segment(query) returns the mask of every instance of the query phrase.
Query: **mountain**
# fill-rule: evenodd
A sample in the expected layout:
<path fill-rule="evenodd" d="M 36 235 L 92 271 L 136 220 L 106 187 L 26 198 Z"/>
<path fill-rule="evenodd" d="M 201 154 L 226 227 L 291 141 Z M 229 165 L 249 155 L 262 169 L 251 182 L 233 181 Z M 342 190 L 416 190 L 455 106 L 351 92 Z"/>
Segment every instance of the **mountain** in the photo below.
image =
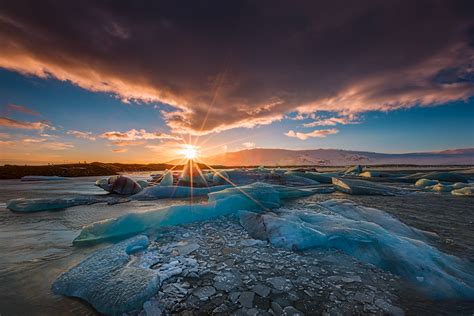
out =
<path fill-rule="evenodd" d="M 261 165 L 276 166 L 319 165 L 351 165 L 355 164 L 370 165 L 399 164 L 432 165 L 474 165 L 474 148 L 444 150 L 446 151 L 393 154 L 380 153 L 360 151 L 353 151 L 334 149 L 296 150 L 255 148 L 238 151 L 219 154 L 203 158 L 202 160 L 209 164 L 215 165 L 236 166 L 257 166 Z"/>

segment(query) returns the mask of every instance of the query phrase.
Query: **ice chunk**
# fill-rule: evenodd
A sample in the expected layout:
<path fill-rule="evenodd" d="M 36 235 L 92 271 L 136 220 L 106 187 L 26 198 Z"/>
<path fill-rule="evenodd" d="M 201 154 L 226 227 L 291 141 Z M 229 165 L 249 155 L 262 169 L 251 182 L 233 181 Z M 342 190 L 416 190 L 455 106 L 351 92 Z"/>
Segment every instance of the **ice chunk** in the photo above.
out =
<path fill-rule="evenodd" d="M 142 189 L 143 188 L 150 186 L 149 185 L 149 183 L 145 180 L 138 180 L 136 181 Z"/>
<path fill-rule="evenodd" d="M 78 197 L 60 198 L 35 198 L 31 199 L 21 198 L 9 200 L 5 206 L 12 211 L 19 212 L 34 212 L 54 210 L 62 209 L 74 206 L 81 205 L 88 205 L 107 201 L 106 199 L 94 197 L 86 196 L 76 196 Z"/>
<path fill-rule="evenodd" d="M 438 182 L 437 180 L 424 179 L 420 179 L 416 181 L 415 186 L 420 187 L 424 187 L 433 186 L 439 183 Z"/>
<path fill-rule="evenodd" d="M 230 187 L 230 185 L 224 185 L 209 187 L 197 188 L 186 186 L 163 186 L 159 185 L 152 187 L 148 187 L 136 194 L 131 197 L 132 199 L 137 200 L 149 200 L 169 198 L 185 198 L 193 196 L 195 197 L 200 196 L 204 196 L 209 193 L 218 191 L 223 190 Z"/>
<path fill-rule="evenodd" d="M 415 180 L 422 179 L 437 180 L 441 182 L 450 182 L 454 183 L 457 182 L 468 183 L 469 178 L 464 175 L 459 173 L 449 172 L 432 172 L 428 173 L 418 173 L 403 177 L 406 179 L 411 179 Z"/>
<path fill-rule="evenodd" d="M 372 178 L 370 177 L 383 178 L 397 178 L 398 176 L 399 175 L 384 172 L 372 171 L 366 171 L 359 174 L 360 177 L 365 177 Z"/>
<path fill-rule="evenodd" d="M 459 189 L 452 190 L 451 193 L 452 195 L 463 196 L 474 196 L 474 187 L 470 186 L 466 187 Z"/>
<path fill-rule="evenodd" d="M 160 278 L 157 270 L 153 270 L 147 267 L 140 266 L 134 256 L 129 254 L 132 249 L 145 249 L 148 245 L 148 238 L 144 235 L 135 237 L 94 253 L 88 258 L 60 276 L 51 286 L 54 293 L 83 299 L 90 303 L 98 312 L 110 315 L 121 315 L 126 312 L 134 309 L 138 309 L 151 297 L 158 291 L 160 284 Z"/>
<path fill-rule="evenodd" d="M 224 171 L 217 171 L 219 172 L 215 172 L 213 175 L 212 181 L 214 185 L 219 184 L 228 184 L 227 179 L 229 179 L 229 175 Z"/>
<path fill-rule="evenodd" d="M 350 167 L 344 171 L 344 174 L 351 175 L 358 175 L 363 172 L 363 167 L 359 165 L 355 165 L 357 166 Z"/>
<path fill-rule="evenodd" d="M 163 175 L 159 184 L 161 186 L 172 186 L 173 184 L 173 175 L 171 171 L 166 170 Z"/>
<path fill-rule="evenodd" d="M 439 192 L 450 192 L 455 188 L 451 185 L 448 185 L 440 183 L 437 184 L 431 187 L 431 190 Z"/>
<path fill-rule="evenodd" d="M 208 185 L 205 178 L 202 173 L 197 163 L 195 163 L 192 159 L 188 159 L 184 167 L 183 171 L 179 178 L 178 183 L 180 185 L 192 186 L 197 187 L 205 187 Z"/>
<path fill-rule="evenodd" d="M 351 202 L 338 199 L 322 203 L 312 210 L 281 210 L 279 214 L 271 213 L 258 214 L 246 211 L 240 212 L 240 221 L 252 237 L 267 240 L 276 246 L 296 250 L 302 250 L 312 248 L 335 248 L 355 257 L 364 262 L 373 264 L 381 268 L 395 273 L 412 282 L 434 298 L 451 298 L 474 299 L 474 283 L 473 266 L 469 262 L 465 262 L 458 258 L 444 253 L 427 243 L 422 233 L 409 227 L 382 211 L 355 205 Z"/>
<path fill-rule="evenodd" d="M 354 195 L 395 195 L 396 190 L 392 188 L 378 184 L 373 183 L 366 181 L 360 180 L 344 179 L 332 177 L 332 182 L 334 185 L 336 190 L 346 193 Z"/>
<path fill-rule="evenodd" d="M 23 176 L 21 179 L 21 181 L 47 181 L 64 180 L 69 180 L 69 178 L 57 176 Z"/>
<path fill-rule="evenodd" d="M 319 176 L 315 174 L 304 172 L 292 171 L 289 171 L 285 172 L 285 175 L 291 175 L 306 178 L 315 181 L 315 184 L 317 184 L 320 182 L 321 176 Z"/>
<path fill-rule="evenodd" d="M 101 179 L 96 181 L 95 185 L 103 189 L 108 192 L 125 195 L 135 194 L 142 190 L 142 187 L 134 180 L 126 176 L 119 175 L 113 176 L 106 179 Z"/>
<path fill-rule="evenodd" d="M 177 205 L 142 213 L 132 213 L 116 218 L 94 223 L 84 227 L 80 234 L 74 241 L 74 243 L 90 243 L 113 239 L 118 239 L 137 234 L 149 229 L 155 229 L 160 227 L 171 226 L 212 219 L 217 217 L 234 213 L 240 210 L 258 210 L 276 208 L 281 205 L 281 199 L 291 198 L 313 194 L 311 189 L 304 190 L 270 185 L 262 183 L 256 183 L 251 185 L 234 188 L 230 188 L 217 192 L 209 193 L 208 203 L 188 205 Z"/>
<path fill-rule="evenodd" d="M 467 183 L 469 179 L 465 176 L 461 174 L 452 172 L 432 172 L 427 174 L 424 178 L 433 180 L 437 180 L 443 182 L 451 182 L 453 183 L 458 182 Z"/>

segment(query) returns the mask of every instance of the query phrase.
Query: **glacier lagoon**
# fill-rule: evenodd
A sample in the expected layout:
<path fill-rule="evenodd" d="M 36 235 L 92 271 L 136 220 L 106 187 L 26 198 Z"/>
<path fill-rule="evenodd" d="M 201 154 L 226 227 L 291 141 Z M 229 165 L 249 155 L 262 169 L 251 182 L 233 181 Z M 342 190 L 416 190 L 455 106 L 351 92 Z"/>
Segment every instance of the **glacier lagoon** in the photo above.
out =
<path fill-rule="evenodd" d="M 87 247 L 71 247 L 71 242 L 78 235 L 82 227 L 98 221 L 133 213 L 143 213 L 178 204 L 189 204 L 187 199 L 166 199 L 149 201 L 132 201 L 124 204 L 110 205 L 104 203 L 71 207 L 65 210 L 22 215 L 7 211 L 3 212 L 1 248 L 3 253 L 9 253 L 8 258 L 2 258 L 2 284 L 9 284 L 8 288 L 2 285 L 2 297 L 8 297 L 8 311 L 17 312 L 26 311 L 29 306 L 36 306 L 44 312 L 62 310 L 66 312 L 76 310 L 82 313 L 93 312 L 89 306 L 79 301 L 51 294 L 50 287 L 57 276 L 81 261 L 94 251 L 107 247 L 108 243 Z M 472 207 L 467 199 L 457 198 L 444 194 L 433 194 L 424 192 L 414 195 L 406 195 L 394 197 L 377 196 L 351 196 L 338 192 L 325 194 L 318 194 L 286 202 L 284 207 L 304 207 L 324 200 L 338 198 L 348 198 L 360 205 L 375 207 L 390 213 L 399 218 L 407 224 L 421 230 L 434 231 L 441 236 L 436 240 L 432 241 L 436 247 L 465 259 L 472 259 L 473 243 L 469 230 L 469 212 L 472 216 Z M 97 178 L 78 178 L 62 183 L 20 183 L 14 180 L 3 181 L 2 204 L 12 198 L 24 197 L 28 198 L 72 196 L 82 194 L 104 196 L 104 192 L 90 184 Z M 446 216 L 441 209 L 444 204 L 457 216 Z M 194 203 L 205 204 L 207 197 L 194 199 Z M 399 295 L 402 306 L 405 300 L 410 300 L 410 296 Z M 422 297 L 429 302 L 423 308 L 434 308 L 430 299 Z M 432 217 L 439 219 L 440 215 L 445 225 L 439 225 Z M 17 290 L 20 295 L 11 293 L 12 287 Z M 469 309 L 469 304 L 459 305 Z M 228 220 L 239 222 L 236 217 Z M 38 290 L 31 292 L 31 285 Z M 400 281 L 399 287 L 407 286 Z M 414 290 L 418 298 L 422 295 Z M 16 237 L 11 239 L 12 231 Z"/>

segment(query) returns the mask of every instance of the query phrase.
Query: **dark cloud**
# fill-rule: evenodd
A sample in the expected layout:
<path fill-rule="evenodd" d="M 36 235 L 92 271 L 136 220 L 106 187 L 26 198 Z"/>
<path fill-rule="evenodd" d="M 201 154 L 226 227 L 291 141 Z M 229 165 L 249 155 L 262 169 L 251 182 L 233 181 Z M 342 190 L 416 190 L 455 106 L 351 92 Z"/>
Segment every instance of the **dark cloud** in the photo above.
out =
<path fill-rule="evenodd" d="M 50 76 L 69 81 L 89 90 L 113 92 L 125 100 L 160 101 L 171 105 L 177 110 L 163 114 L 174 131 L 202 133 L 258 124 L 266 124 L 282 118 L 286 112 L 296 111 L 309 113 L 320 110 L 335 111 L 345 115 L 372 110 L 387 110 L 418 105 L 430 105 L 468 98 L 474 94 L 473 79 L 473 29 L 474 3 L 470 1 L 377 1 L 154 1 L 17 1 L 0 2 L 0 40 L 2 44 L 0 67 L 44 77 Z"/>

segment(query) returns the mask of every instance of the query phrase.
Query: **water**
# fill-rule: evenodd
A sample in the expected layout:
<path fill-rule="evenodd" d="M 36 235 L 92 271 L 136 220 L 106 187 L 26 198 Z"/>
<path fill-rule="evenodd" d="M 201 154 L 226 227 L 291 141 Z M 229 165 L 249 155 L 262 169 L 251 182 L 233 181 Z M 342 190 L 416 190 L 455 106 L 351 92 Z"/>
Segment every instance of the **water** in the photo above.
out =
<path fill-rule="evenodd" d="M 18 198 L 64 197 L 78 195 L 96 195 L 105 196 L 106 192 L 94 186 L 97 177 L 85 177 L 62 181 L 23 182 L 19 180 L 0 180 L 0 315 L 51 315 L 82 314 L 95 315 L 96 313 L 91 307 L 81 301 L 52 294 L 50 288 L 57 276 L 82 260 L 93 251 L 106 245 L 102 244 L 94 247 L 72 247 L 72 241 L 79 233 L 82 227 L 93 222 L 133 212 L 141 212 L 175 204 L 186 203 L 186 200 L 165 200 L 141 202 L 136 201 L 111 206 L 104 203 L 73 207 L 65 210 L 31 213 L 12 213 L 4 207 L 9 199 Z M 145 175 L 133 174 L 134 179 L 146 179 Z"/>
<path fill-rule="evenodd" d="M 185 200 L 173 199 L 154 201 L 136 201 L 110 206 L 103 203 L 85 206 L 79 206 L 60 211 L 29 213 L 13 213 L 4 208 L 7 200 L 21 197 L 30 198 L 70 196 L 87 194 L 105 196 L 106 192 L 92 185 L 98 177 L 85 177 L 62 181 L 24 182 L 17 180 L 0 180 L 0 315 L 96 315 L 95 311 L 85 302 L 70 298 L 53 295 L 50 288 L 57 276 L 84 259 L 88 254 L 107 245 L 103 244 L 92 247 L 73 247 L 72 242 L 83 226 L 96 221 L 118 216 L 132 212 L 141 212 L 175 204 L 189 203 Z M 361 205 L 382 209 L 392 214 L 410 226 L 437 233 L 440 237 L 435 245 L 444 251 L 474 262 L 474 205 L 471 198 L 454 197 L 449 194 L 423 193 L 395 197 L 373 196 L 350 196 L 338 193 L 324 195 L 317 195 L 291 202 L 302 205 L 332 198 L 348 198 Z M 474 302 L 434 302 L 427 299 L 414 290 L 404 287 L 400 291 L 401 306 L 408 314 L 425 313 L 469 314 L 474 312 Z M 149 173 L 132 175 L 136 179 L 145 179 Z"/>

